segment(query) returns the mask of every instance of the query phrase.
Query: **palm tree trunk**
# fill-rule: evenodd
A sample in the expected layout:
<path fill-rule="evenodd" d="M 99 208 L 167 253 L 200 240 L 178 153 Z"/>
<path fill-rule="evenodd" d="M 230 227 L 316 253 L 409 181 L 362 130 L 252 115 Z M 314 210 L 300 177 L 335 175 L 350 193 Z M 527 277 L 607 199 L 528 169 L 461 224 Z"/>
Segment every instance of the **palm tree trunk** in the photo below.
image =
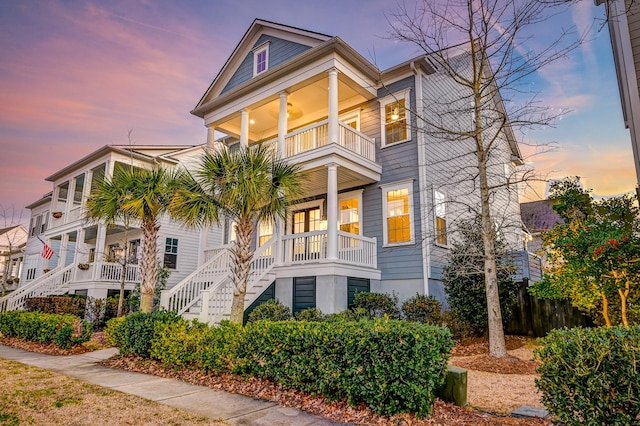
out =
<path fill-rule="evenodd" d="M 153 301 L 155 288 L 158 277 L 157 244 L 158 232 L 159 228 L 155 217 L 148 217 L 143 220 L 143 235 L 142 250 L 141 269 L 142 281 L 140 286 L 141 290 L 140 310 L 143 312 L 151 312 L 153 309 Z"/>
<path fill-rule="evenodd" d="M 250 266 L 253 256 L 253 252 L 251 249 L 252 238 L 255 230 L 255 226 L 250 219 L 245 218 L 237 222 L 236 229 L 237 238 L 232 249 L 232 257 L 233 261 L 232 270 L 232 281 L 234 289 L 230 320 L 232 322 L 241 324 L 243 322 L 245 298 L 250 270 Z"/>

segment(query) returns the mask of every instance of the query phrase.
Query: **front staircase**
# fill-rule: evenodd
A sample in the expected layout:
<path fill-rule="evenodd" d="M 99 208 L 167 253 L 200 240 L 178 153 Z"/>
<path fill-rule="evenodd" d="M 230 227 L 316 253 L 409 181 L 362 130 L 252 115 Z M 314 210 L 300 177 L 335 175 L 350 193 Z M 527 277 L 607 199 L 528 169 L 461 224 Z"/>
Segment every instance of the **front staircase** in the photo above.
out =
<path fill-rule="evenodd" d="M 42 297 L 54 294 L 62 294 L 67 292 L 67 284 L 71 281 L 75 265 L 74 263 L 65 267 L 60 266 L 55 268 L 0 299 L 0 312 L 19 310 L 23 309 L 27 299 L 34 297 Z"/>
<path fill-rule="evenodd" d="M 212 251 L 207 262 L 171 289 L 162 292 L 160 304 L 164 309 L 175 312 L 188 319 L 196 318 L 201 322 L 212 324 L 218 324 L 223 320 L 230 317 L 233 294 L 233 285 L 231 279 L 232 258 L 228 245 Z M 255 252 L 250 267 L 250 271 L 245 298 L 245 307 L 249 307 L 271 283 L 275 278 L 271 272 L 275 262 L 274 249 L 276 240 L 272 238 Z"/>

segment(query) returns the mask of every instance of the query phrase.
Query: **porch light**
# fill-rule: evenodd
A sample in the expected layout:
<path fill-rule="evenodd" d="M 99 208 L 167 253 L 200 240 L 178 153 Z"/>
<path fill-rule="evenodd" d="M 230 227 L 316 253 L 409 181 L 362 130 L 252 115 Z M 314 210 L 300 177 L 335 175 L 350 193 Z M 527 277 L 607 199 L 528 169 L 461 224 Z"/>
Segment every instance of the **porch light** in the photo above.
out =
<path fill-rule="evenodd" d="M 396 105 L 393 110 L 391 116 L 391 120 L 395 120 L 394 121 L 399 119 L 399 109 Z"/>

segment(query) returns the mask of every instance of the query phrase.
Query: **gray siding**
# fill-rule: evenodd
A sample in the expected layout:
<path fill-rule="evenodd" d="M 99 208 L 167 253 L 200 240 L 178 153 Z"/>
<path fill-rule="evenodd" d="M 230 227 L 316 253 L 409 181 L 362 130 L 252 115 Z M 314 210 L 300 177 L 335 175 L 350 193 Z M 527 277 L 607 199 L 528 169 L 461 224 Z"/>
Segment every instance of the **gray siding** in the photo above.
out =
<path fill-rule="evenodd" d="M 363 193 L 363 219 L 364 235 L 377 238 L 378 250 L 378 267 L 381 271 L 381 280 L 402 280 L 419 279 L 423 278 L 421 239 L 420 202 L 418 180 L 418 165 L 415 126 L 412 126 L 412 140 L 380 149 L 381 130 L 380 103 L 376 101 L 364 108 L 361 114 L 361 132 L 376 138 L 376 158 L 378 163 L 382 165 L 383 170 L 380 182 L 366 187 Z M 403 181 L 413 178 L 413 230 L 415 237 L 415 244 L 405 246 L 383 247 L 384 241 L 383 228 L 382 189 L 378 186 Z M 384 97 L 407 88 L 411 89 L 411 106 L 415 105 L 416 98 L 415 93 L 414 78 L 410 77 L 391 84 L 378 92 L 379 97 Z"/>
<path fill-rule="evenodd" d="M 473 218 L 480 208 L 477 176 L 478 170 L 474 143 L 471 139 L 452 138 L 445 135 L 437 135 L 426 130 L 424 152 L 425 161 L 424 168 L 426 198 L 430 205 L 426 206 L 430 220 L 429 228 L 433 231 L 435 227 L 435 217 L 433 205 L 433 190 L 439 190 L 445 193 L 447 198 L 447 226 L 449 233 L 449 244 L 456 239 L 456 223 Z M 472 125 L 472 118 L 470 109 L 471 99 L 465 96 L 464 89 L 443 72 L 437 73 L 423 77 L 423 114 L 438 125 L 450 129 L 468 132 Z M 520 213 L 517 192 L 517 186 L 496 188 L 491 195 L 491 207 L 494 220 L 502 230 L 503 237 L 513 250 L 521 248 L 522 243 Z M 514 171 L 511 161 L 511 150 L 504 135 L 500 135 L 490 152 L 488 175 L 491 184 L 503 185 Z M 430 235 L 431 247 L 431 277 L 440 280 L 448 249 L 434 244 L 434 235 Z M 459 66 L 469 65 L 466 57 L 459 57 Z"/>
<path fill-rule="evenodd" d="M 283 64 L 296 56 L 311 48 L 308 46 L 266 35 L 262 35 L 254 45 L 253 47 L 258 46 L 268 41 L 270 42 L 268 61 L 268 68 L 269 70 Z M 221 93 L 224 93 L 252 79 L 253 77 L 253 52 L 250 52 L 244 59 Z"/>

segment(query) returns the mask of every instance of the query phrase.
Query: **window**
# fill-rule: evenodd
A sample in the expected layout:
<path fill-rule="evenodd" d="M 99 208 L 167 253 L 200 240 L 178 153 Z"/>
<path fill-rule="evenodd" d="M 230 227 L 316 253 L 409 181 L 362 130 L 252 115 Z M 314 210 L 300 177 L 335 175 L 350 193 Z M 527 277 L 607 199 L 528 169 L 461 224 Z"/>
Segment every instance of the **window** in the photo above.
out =
<path fill-rule="evenodd" d="M 434 191 L 434 205 L 435 211 L 436 233 L 436 243 L 442 245 L 446 245 L 448 244 L 446 224 L 446 201 L 445 196 L 442 192 Z"/>
<path fill-rule="evenodd" d="M 269 42 L 261 45 L 254 49 L 253 56 L 253 64 L 254 62 L 253 71 L 253 75 L 254 77 L 268 70 L 269 52 Z"/>
<path fill-rule="evenodd" d="M 272 238 L 273 234 L 273 221 L 260 221 L 258 227 L 258 247 L 262 247 L 265 244 Z M 263 254 L 266 256 L 270 256 L 272 253 L 272 247 L 268 247 Z"/>
<path fill-rule="evenodd" d="M 229 221 L 228 224 L 229 228 L 228 229 L 228 244 L 232 243 L 232 242 L 236 241 L 237 237 L 236 232 L 236 222 L 234 221 Z"/>
<path fill-rule="evenodd" d="M 380 100 L 381 106 L 381 117 L 382 127 L 381 131 L 382 137 L 382 141 L 381 146 L 384 147 L 393 144 L 406 141 L 410 139 L 409 124 L 409 117 L 410 99 L 409 101 L 410 90 L 406 90 L 387 97 Z"/>
<path fill-rule="evenodd" d="M 177 263 L 178 243 L 178 239 L 172 238 L 166 238 L 164 257 L 164 265 L 171 269 L 176 269 Z"/>
<path fill-rule="evenodd" d="M 91 248 L 89 249 L 88 258 L 88 263 L 93 263 L 95 260 L 95 248 Z"/>
<path fill-rule="evenodd" d="M 47 222 L 49 214 L 50 213 L 46 212 L 42 215 L 42 222 L 41 226 L 40 233 L 44 233 L 46 231 L 47 227 Z"/>
<path fill-rule="evenodd" d="M 391 186 L 383 186 L 383 209 L 384 219 L 383 223 L 384 241 L 384 245 L 396 245 L 413 243 L 414 239 L 413 230 L 413 181 L 403 182 Z"/>
<path fill-rule="evenodd" d="M 339 199 L 340 222 L 339 229 L 344 232 L 359 235 L 361 234 L 361 219 L 360 210 L 362 194 L 362 191 L 356 191 L 343 194 L 340 194 Z"/>

